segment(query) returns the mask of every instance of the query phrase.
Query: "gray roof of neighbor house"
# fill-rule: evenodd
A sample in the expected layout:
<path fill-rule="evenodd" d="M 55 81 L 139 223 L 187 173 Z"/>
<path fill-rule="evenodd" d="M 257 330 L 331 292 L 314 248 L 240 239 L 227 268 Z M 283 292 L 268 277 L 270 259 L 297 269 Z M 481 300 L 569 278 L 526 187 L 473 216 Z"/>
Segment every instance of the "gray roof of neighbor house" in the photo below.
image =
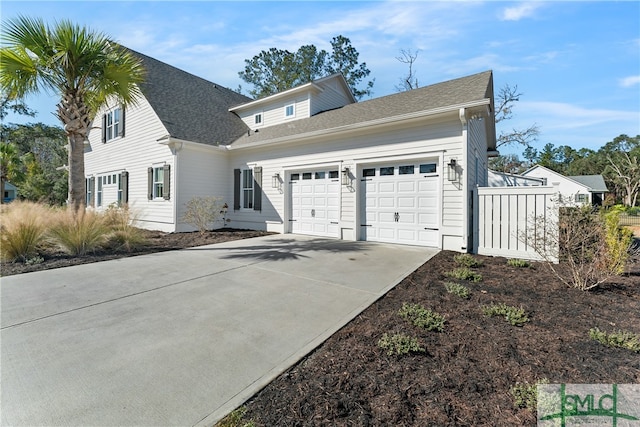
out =
<path fill-rule="evenodd" d="M 605 183 L 604 179 L 602 175 L 582 175 L 580 176 L 569 176 L 567 177 L 586 186 L 590 188 L 591 192 L 607 192 L 609 191 Z"/>
<path fill-rule="evenodd" d="M 349 104 L 340 108 L 319 113 L 311 117 L 268 127 L 260 128 L 258 132 L 244 133 L 230 147 L 237 148 L 252 145 L 256 143 L 307 134 L 312 134 L 326 130 L 375 121 L 377 120 L 454 106 L 461 106 L 488 99 L 493 103 L 493 79 L 491 70 L 480 73 L 428 86 L 357 103 Z"/>
<path fill-rule="evenodd" d="M 227 110 L 232 106 L 253 100 L 252 99 L 226 88 L 186 72 L 140 53 L 133 51 L 131 52 L 142 59 L 147 75 L 146 82 L 140 85 L 142 92 L 172 137 L 189 141 L 211 145 L 227 145 L 248 131 L 247 127 L 238 116 Z"/>

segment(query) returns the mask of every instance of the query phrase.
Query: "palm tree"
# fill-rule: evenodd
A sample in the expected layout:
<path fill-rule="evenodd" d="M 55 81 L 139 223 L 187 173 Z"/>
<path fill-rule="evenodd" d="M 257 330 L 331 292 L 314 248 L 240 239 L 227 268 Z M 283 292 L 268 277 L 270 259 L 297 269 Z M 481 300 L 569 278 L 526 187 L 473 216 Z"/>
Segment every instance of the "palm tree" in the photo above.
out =
<path fill-rule="evenodd" d="M 6 142 L 0 142 L 0 203 L 4 203 L 5 182 L 12 181 L 15 185 L 22 179 L 22 162 L 17 148 L 15 144 Z"/>
<path fill-rule="evenodd" d="M 74 24 L 66 20 L 58 22 L 50 27 L 41 20 L 21 16 L 6 23 L 2 29 L 3 46 L 0 50 L 0 88 L 12 99 L 22 99 L 27 95 L 43 90 L 52 91 L 60 96 L 56 114 L 62 123 L 69 142 L 69 203 L 76 212 L 85 205 L 84 147 L 92 121 L 100 106 L 108 100 L 114 100 L 125 106 L 134 103 L 140 95 L 139 84 L 143 82 L 145 73 L 140 59 L 105 35 Z"/>

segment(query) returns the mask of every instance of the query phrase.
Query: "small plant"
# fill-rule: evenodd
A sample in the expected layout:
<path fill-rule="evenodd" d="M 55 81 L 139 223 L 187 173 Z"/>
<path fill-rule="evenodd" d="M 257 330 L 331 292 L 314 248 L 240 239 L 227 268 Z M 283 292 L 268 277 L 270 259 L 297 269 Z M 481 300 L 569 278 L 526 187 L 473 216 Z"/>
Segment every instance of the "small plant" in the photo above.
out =
<path fill-rule="evenodd" d="M 94 212 L 81 210 L 76 213 L 69 211 L 62 215 L 57 223 L 53 225 L 49 231 L 52 240 L 64 250 L 71 255 L 84 255 L 88 252 L 96 251 L 105 240 L 109 230 L 102 216 Z"/>
<path fill-rule="evenodd" d="M 122 206 L 111 205 L 104 214 L 105 225 L 111 229 L 111 233 L 107 237 L 106 246 L 114 250 L 130 252 L 145 246 L 147 242 L 144 232 L 135 226 L 137 218 L 127 204 Z"/>
<path fill-rule="evenodd" d="M 627 349 L 636 352 L 640 353 L 640 335 L 625 331 L 620 331 L 609 333 L 609 334 L 596 328 L 592 328 L 589 332 L 589 335 L 592 340 L 595 340 L 608 347 L 615 347 Z"/>
<path fill-rule="evenodd" d="M 469 288 L 463 285 L 453 282 L 445 282 L 444 286 L 446 287 L 447 292 L 458 296 L 467 300 L 470 296 L 471 292 Z"/>
<path fill-rule="evenodd" d="M 246 413 L 246 407 L 242 406 L 233 411 L 228 415 L 216 424 L 215 427 L 255 427 L 254 420 L 244 421 L 244 417 Z"/>
<path fill-rule="evenodd" d="M 458 265 L 471 268 L 472 267 L 478 267 L 482 266 L 482 261 L 479 260 L 475 258 L 471 255 L 466 253 L 462 254 L 459 254 L 454 256 L 454 260 Z"/>
<path fill-rule="evenodd" d="M 402 334 L 396 334 L 390 335 L 385 333 L 377 343 L 379 347 L 387 351 L 387 355 L 403 355 L 412 352 L 425 352 L 426 350 L 420 346 L 418 341 L 416 338 Z"/>
<path fill-rule="evenodd" d="M 548 379 L 544 378 L 536 384 L 522 383 L 516 383 L 516 385 L 510 388 L 510 392 L 514 399 L 515 406 L 519 408 L 526 408 L 530 410 L 535 410 L 537 406 L 537 384 L 549 384 Z"/>
<path fill-rule="evenodd" d="M 489 317 L 496 316 L 500 316 L 504 317 L 507 322 L 514 326 L 521 326 L 525 323 L 529 321 L 523 308 L 518 308 L 513 306 L 509 306 L 503 303 L 497 304 L 492 303 L 491 305 L 487 306 L 482 306 L 482 311 L 484 315 Z"/>
<path fill-rule="evenodd" d="M 419 304 L 410 304 L 404 303 L 398 314 L 404 319 L 409 321 L 414 325 L 425 329 L 429 331 L 443 331 L 445 320 L 443 316 L 426 308 Z"/>
<path fill-rule="evenodd" d="M 185 211 L 182 217 L 184 222 L 195 227 L 201 234 L 213 227 L 214 224 L 225 216 L 228 206 L 223 202 L 222 198 L 216 197 L 194 197 L 185 204 Z"/>
<path fill-rule="evenodd" d="M 474 282 L 478 282 L 482 281 L 482 275 L 473 271 L 467 267 L 458 267 L 453 270 L 445 273 L 445 276 L 461 280 L 465 280 Z"/>
<path fill-rule="evenodd" d="M 35 265 L 40 264 L 44 262 L 44 258 L 40 256 L 34 256 L 34 257 L 26 259 L 25 262 L 26 265 Z"/>
<path fill-rule="evenodd" d="M 510 267 L 524 268 L 528 268 L 532 265 L 527 260 L 519 259 L 510 259 L 507 261 L 507 265 L 512 266 Z"/>

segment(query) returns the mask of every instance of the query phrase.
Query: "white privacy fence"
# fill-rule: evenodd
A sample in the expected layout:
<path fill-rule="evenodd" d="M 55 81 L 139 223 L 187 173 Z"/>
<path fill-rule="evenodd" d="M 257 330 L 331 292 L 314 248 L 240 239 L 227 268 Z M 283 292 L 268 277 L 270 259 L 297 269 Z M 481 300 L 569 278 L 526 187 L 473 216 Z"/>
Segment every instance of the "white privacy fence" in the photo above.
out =
<path fill-rule="evenodd" d="M 557 230 L 559 208 L 557 200 L 558 187 L 544 186 L 535 187 L 479 187 L 474 190 L 473 218 L 474 222 L 474 252 L 478 254 L 516 258 L 538 260 L 542 258 L 539 252 L 543 247 L 550 259 L 557 261 L 557 237 L 548 239 L 549 231 Z"/>

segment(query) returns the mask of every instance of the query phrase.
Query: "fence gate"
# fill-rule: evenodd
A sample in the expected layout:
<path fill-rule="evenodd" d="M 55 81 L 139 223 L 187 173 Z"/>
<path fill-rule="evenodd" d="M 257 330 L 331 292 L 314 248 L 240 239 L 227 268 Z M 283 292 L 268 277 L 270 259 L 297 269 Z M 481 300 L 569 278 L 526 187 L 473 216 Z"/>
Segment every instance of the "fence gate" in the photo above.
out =
<path fill-rule="evenodd" d="M 537 246 L 541 243 L 539 239 L 544 235 L 548 228 L 557 230 L 557 223 L 559 208 L 555 200 L 558 188 L 550 186 L 537 186 L 523 187 L 479 187 L 474 190 L 474 240 L 474 250 L 476 254 L 536 260 L 542 259 L 541 255 L 536 252 L 531 244 L 538 236 Z M 557 261 L 558 248 L 545 245 L 546 254 L 553 254 L 550 259 Z M 541 231 L 540 227 L 546 228 Z"/>

